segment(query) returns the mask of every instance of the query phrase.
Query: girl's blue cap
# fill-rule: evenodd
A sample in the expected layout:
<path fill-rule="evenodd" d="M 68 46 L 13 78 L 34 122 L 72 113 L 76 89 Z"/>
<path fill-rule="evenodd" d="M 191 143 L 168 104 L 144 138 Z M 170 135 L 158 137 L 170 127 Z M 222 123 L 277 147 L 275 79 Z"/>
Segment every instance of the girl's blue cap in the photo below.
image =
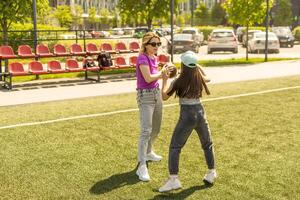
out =
<path fill-rule="evenodd" d="M 181 60 L 184 65 L 188 67 L 193 68 L 197 67 L 198 59 L 197 54 L 191 51 L 188 51 L 184 53 L 181 56 Z"/>

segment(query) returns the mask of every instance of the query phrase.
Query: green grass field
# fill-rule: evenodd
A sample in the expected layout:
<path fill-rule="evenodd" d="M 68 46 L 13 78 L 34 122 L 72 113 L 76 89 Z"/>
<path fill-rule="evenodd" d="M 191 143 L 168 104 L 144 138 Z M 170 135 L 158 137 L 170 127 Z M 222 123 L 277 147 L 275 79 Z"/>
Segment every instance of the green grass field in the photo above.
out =
<path fill-rule="evenodd" d="M 161 133 L 154 146 L 157 152 L 164 157 L 162 161 L 157 163 L 149 163 L 149 169 L 151 181 L 147 183 L 139 182 L 135 174 L 137 147 L 139 132 L 138 112 L 134 111 L 88 118 L 82 118 L 46 124 L 2 129 L 1 127 L 9 125 L 30 122 L 36 122 L 61 118 L 137 108 L 134 94 L 126 94 L 24 105 L 5 107 L 0 107 L 0 199 L 147 199 L 247 199 L 291 199 L 300 199 L 300 88 L 241 97 L 218 100 L 208 100 L 213 98 L 294 86 L 300 86 L 300 76 L 293 76 L 273 79 L 210 85 L 212 95 L 204 98 L 204 102 L 214 141 L 218 175 L 218 179 L 213 187 L 205 187 L 202 182 L 202 178 L 206 171 L 206 167 L 202 152 L 196 134 L 192 134 L 182 152 L 180 163 L 180 179 L 184 188 L 171 193 L 161 194 L 156 191 L 168 176 L 167 165 L 168 147 L 173 129 L 177 121 L 179 110 L 178 106 L 165 107 Z M 173 98 L 164 105 L 175 103 L 178 100 Z"/>

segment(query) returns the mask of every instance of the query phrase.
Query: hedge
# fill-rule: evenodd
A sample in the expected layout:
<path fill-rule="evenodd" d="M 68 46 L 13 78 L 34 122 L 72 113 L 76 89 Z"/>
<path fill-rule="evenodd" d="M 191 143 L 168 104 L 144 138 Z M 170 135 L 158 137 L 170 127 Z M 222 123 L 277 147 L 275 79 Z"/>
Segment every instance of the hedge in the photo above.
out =
<path fill-rule="evenodd" d="M 293 31 L 294 37 L 295 35 L 295 40 L 300 41 L 300 26 L 296 27 Z"/>

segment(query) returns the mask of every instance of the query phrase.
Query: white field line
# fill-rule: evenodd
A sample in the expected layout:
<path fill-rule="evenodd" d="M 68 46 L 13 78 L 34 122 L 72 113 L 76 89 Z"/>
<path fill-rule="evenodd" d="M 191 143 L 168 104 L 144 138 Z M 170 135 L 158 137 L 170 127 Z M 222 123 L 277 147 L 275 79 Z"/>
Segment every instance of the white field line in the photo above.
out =
<path fill-rule="evenodd" d="M 116 111 L 101 113 L 92 114 L 75 116 L 71 117 L 43 121 L 35 122 L 22 123 L 18 124 L 8 125 L 0 127 L 0 131 L 2 129 L 6 129 L 19 127 L 32 126 L 46 124 L 50 124 L 52 123 L 66 121 L 79 119 L 90 118 L 94 117 L 105 116 L 123 113 L 138 111 L 137 107 L 134 109 L 129 109 Z M 296 89 L 300 88 L 300 86 L 296 86 L 292 87 L 289 87 L 273 89 L 247 93 L 234 95 L 219 97 L 206 99 L 202 100 L 202 102 L 206 102 L 213 101 L 230 99 L 242 97 L 269 93 L 282 91 Z M 177 103 L 172 103 L 174 104 L 169 104 L 163 106 L 165 107 L 169 107 L 176 106 L 179 104 Z"/>

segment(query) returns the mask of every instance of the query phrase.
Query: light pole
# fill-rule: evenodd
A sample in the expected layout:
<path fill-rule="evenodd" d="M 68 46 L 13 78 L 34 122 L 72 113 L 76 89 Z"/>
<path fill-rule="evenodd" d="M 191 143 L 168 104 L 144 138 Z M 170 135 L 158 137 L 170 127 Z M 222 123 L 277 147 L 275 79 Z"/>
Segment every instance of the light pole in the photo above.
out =
<path fill-rule="evenodd" d="M 171 24 L 171 40 L 170 44 L 171 46 L 171 50 L 170 48 L 171 52 L 170 52 L 171 54 L 171 62 L 173 62 L 173 51 L 174 53 L 173 46 L 173 37 L 174 21 L 174 17 L 173 19 L 174 15 L 174 0 L 170 0 L 170 6 L 171 18 L 170 16 Z"/>
<path fill-rule="evenodd" d="M 33 37 L 34 47 L 34 51 L 36 54 L 37 39 L 37 13 L 36 4 L 36 0 L 33 0 L 32 4 L 33 8 Z"/>
<path fill-rule="evenodd" d="M 269 21 L 269 0 L 265 0 L 267 1 L 266 16 L 266 33 L 265 48 L 265 60 L 263 61 L 267 62 L 268 60 L 268 37 Z"/>
<path fill-rule="evenodd" d="M 193 21 L 194 17 L 194 0 L 191 0 L 191 6 L 190 4 L 191 14 L 191 27 L 193 27 L 194 23 Z"/>

